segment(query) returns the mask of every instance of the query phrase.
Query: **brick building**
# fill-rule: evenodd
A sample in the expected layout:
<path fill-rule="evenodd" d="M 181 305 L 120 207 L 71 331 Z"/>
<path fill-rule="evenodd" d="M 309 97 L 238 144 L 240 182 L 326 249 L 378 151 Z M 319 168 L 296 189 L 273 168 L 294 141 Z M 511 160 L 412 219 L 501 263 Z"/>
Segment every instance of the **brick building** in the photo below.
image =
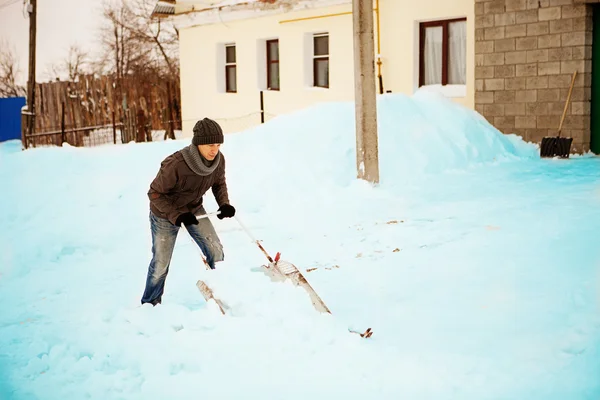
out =
<path fill-rule="evenodd" d="M 600 114 L 596 110 L 600 105 L 600 70 L 600 61 L 594 64 L 593 60 L 599 59 L 600 43 L 598 48 L 593 46 L 594 39 L 600 36 L 600 0 L 475 0 L 475 108 L 491 123 L 505 133 L 517 133 L 527 140 L 539 143 L 544 136 L 556 136 L 574 71 L 577 75 L 567 115 L 563 123 L 562 134 L 573 138 L 572 152 L 580 152 L 592 149 L 596 154 L 600 153 Z"/>

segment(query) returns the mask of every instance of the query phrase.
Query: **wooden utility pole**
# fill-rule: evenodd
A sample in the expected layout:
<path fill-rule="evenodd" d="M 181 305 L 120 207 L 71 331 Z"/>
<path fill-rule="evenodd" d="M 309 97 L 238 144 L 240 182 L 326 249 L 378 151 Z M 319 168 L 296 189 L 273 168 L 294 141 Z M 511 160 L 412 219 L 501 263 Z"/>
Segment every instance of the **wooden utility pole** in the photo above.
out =
<path fill-rule="evenodd" d="M 377 115 L 375 68 L 374 23 L 373 0 L 353 0 L 354 59 L 355 75 L 355 97 L 356 131 L 357 161 L 358 178 L 374 183 L 379 183 L 378 148 Z"/>
<path fill-rule="evenodd" d="M 35 93 L 36 71 L 36 30 L 37 4 L 37 0 L 29 0 L 27 11 L 29 12 L 30 23 L 29 30 L 29 75 L 27 85 L 27 109 L 26 128 L 21 130 L 24 132 L 22 139 L 25 149 L 28 149 L 28 141 L 27 136 L 33 134 L 35 130 Z"/>

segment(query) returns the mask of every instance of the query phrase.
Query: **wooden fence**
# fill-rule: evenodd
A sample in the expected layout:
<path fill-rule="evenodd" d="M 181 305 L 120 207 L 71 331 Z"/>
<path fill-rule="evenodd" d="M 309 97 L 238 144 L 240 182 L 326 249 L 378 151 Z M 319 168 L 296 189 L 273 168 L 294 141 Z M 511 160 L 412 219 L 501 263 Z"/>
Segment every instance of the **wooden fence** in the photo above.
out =
<path fill-rule="evenodd" d="M 27 143 L 33 146 L 45 144 L 57 145 L 65 141 L 74 146 L 89 145 L 80 140 L 70 141 L 65 132 L 85 132 L 89 134 L 95 129 L 113 129 L 118 126 L 121 136 L 119 142 L 152 140 L 151 130 L 165 130 L 165 134 L 174 138 L 174 130 L 181 129 L 180 98 L 179 81 L 156 78 L 138 78 L 126 77 L 120 80 L 110 76 L 95 77 L 91 76 L 82 76 L 75 82 L 58 82 L 41 83 L 36 85 L 35 118 L 35 132 L 27 137 Z M 111 131 L 110 142 L 116 142 Z"/>

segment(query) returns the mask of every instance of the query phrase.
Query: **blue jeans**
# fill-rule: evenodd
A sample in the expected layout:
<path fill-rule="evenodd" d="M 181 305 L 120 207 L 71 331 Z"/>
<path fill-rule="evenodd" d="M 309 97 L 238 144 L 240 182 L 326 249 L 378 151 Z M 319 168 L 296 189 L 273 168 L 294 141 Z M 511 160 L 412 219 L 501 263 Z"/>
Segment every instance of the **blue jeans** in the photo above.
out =
<path fill-rule="evenodd" d="M 150 303 L 154 305 L 161 303 L 165 282 L 168 272 L 175 243 L 180 227 L 171 223 L 169 220 L 157 217 L 150 211 L 150 221 L 152 237 L 152 258 L 148 268 L 145 290 L 140 303 Z M 215 270 L 215 263 L 224 260 L 223 247 L 209 218 L 202 218 L 197 225 L 184 226 L 203 253 L 210 268 Z M 197 214 L 205 214 L 204 208 L 201 208 Z"/>

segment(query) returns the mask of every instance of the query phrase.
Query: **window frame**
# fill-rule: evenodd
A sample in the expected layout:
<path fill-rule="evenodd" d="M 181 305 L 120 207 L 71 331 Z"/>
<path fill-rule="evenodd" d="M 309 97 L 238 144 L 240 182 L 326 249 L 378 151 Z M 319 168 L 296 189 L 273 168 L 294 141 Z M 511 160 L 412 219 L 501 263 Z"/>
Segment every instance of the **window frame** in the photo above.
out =
<path fill-rule="evenodd" d="M 318 60 L 327 60 L 329 65 L 330 59 L 330 51 L 329 40 L 330 36 L 329 32 L 324 32 L 320 33 L 316 33 L 312 35 L 312 39 L 313 49 L 312 53 L 313 75 L 313 87 L 330 88 L 330 75 L 328 70 L 327 75 L 327 85 L 317 85 L 318 80 L 317 77 L 318 69 L 317 64 L 318 66 Z M 317 37 L 327 37 L 328 48 L 327 55 L 315 55 L 316 48 L 315 43 Z"/>
<path fill-rule="evenodd" d="M 444 86 L 448 85 L 449 59 L 449 24 L 455 22 L 467 22 L 467 17 L 456 18 L 439 20 L 422 22 L 419 23 L 419 87 L 424 86 L 425 70 L 425 54 L 424 50 L 425 46 L 425 39 L 426 29 L 432 27 L 442 27 L 442 72 L 441 85 Z"/>
<path fill-rule="evenodd" d="M 225 93 L 237 93 L 237 47 L 235 43 L 229 43 L 224 45 L 225 55 Z M 230 89 L 229 72 L 230 69 L 233 69 L 235 74 L 235 88 L 232 90 Z M 227 62 L 227 52 L 228 48 L 234 48 L 234 56 L 235 60 L 232 62 Z"/>
<path fill-rule="evenodd" d="M 266 49 L 266 59 L 267 79 L 266 86 L 268 90 L 279 91 L 280 89 L 280 70 L 279 43 L 279 39 L 270 39 L 265 41 Z M 277 88 L 270 87 L 271 79 L 271 70 L 270 68 L 271 64 L 278 64 L 277 75 Z M 272 61 L 271 57 L 270 44 L 275 43 L 277 44 L 277 59 Z"/>

